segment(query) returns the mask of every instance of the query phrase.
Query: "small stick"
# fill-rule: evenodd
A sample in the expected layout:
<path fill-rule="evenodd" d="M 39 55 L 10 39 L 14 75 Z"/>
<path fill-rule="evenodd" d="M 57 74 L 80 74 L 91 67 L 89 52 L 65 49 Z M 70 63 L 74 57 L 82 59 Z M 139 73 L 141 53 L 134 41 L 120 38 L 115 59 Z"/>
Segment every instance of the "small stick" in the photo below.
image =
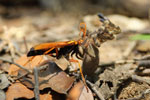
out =
<path fill-rule="evenodd" d="M 140 63 L 141 62 L 146 61 L 150 59 L 150 55 L 148 55 L 141 58 L 137 58 L 139 59 L 136 58 L 131 60 L 122 60 L 114 61 L 102 64 L 99 65 L 99 67 L 103 67 L 112 66 L 116 64 L 122 64 L 133 63 L 134 64 L 138 62 Z"/>
<path fill-rule="evenodd" d="M 141 60 L 150 60 L 150 55 L 146 55 L 140 58 L 133 58 L 138 61 Z"/>
<path fill-rule="evenodd" d="M 34 70 L 34 79 L 35 83 L 34 90 L 35 99 L 38 100 L 40 100 L 39 95 L 39 85 L 38 74 L 38 70 L 35 66 L 33 70 Z"/>
<path fill-rule="evenodd" d="M 28 52 L 28 48 L 27 44 L 26 37 L 23 37 L 25 47 L 26 53 Z"/>
<path fill-rule="evenodd" d="M 87 80 L 86 82 L 90 85 L 91 89 L 95 92 L 100 100 L 105 100 L 102 94 L 99 92 L 94 84 Z"/>
<path fill-rule="evenodd" d="M 137 62 L 137 60 L 133 60 L 135 59 L 131 60 L 123 60 L 113 61 L 108 63 L 100 64 L 99 67 L 103 67 L 110 66 L 117 64 L 122 64 L 133 63 L 133 64 Z"/>
<path fill-rule="evenodd" d="M 126 59 L 130 54 L 133 50 L 137 44 L 137 41 L 134 41 L 130 43 L 130 44 L 123 54 L 123 58 L 125 58 Z"/>
<path fill-rule="evenodd" d="M 2 58 L 0 56 L 0 60 L 4 62 L 6 62 L 12 64 L 13 64 L 26 71 L 30 73 L 32 73 L 32 71 L 16 63 Z"/>
<path fill-rule="evenodd" d="M 150 60 L 141 60 L 143 61 L 139 61 L 138 64 L 139 67 L 142 66 L 146 68 L 150 68 Z"/>
<path fill-rule="evenodd" d="M 42 65 L 42 66 L 38 67 L 38 70 L 43 70 L 43 69 L 46 69 L 48 67 L 47 65 Z M 20 76 L 17 76 L 17 78 L 15 80 L 21 79 L 20 78 L 22 78 L 28 74 L 29 74 L 29 72 L 23 75 Z M 37 67 L 36 67 L 37 68 Z M 15 77 L 16 77 L 16 76 Z M 34 85 L 33 86 L 34 86 Z"/>
<path fill-rule="evenodd" d="M 142 77 L 136 75 L 132 75 L 131 77 L 133 81 L 139 82 L 139 83 L 143 82 L 148 84 L 149 86 L 150 84 L 150 80 L 146 79 L 145 79 Z"/>
<path fill-rule="evenodd" d="M 98 67 L 95 72 L 95 74 L 100 74 L 102 72 L 102 68 L 103 70 L 108 67 L 115 66 L 117 64 L 121 64 L 119 65 L 124 64 L 130 64 L 128 63 L 132 64 L 136 64 L 138 61 L 135 59 L 131 60 L 122 60 L 114 61 L 102 64 L 98 65 Z"/>

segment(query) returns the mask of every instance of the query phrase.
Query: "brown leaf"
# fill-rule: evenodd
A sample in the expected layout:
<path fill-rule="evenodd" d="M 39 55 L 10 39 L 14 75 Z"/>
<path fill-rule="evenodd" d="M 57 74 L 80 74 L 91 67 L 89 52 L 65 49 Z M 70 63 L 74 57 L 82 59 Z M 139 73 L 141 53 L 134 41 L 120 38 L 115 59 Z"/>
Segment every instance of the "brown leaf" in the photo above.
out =
<path fill-rule="evenodd" d="M 6 100 L 13 100 L 19 98 L 25 98 L 30 99 L 34 97 L 34 95 L 33 91 L 30 90 L 20 83 L 14 83 L 16 84 L 12 84 L 8 89 L 6 93 Z"/>
<path fill-rule="evenodd" d="M 91 90 L 88 88 L 88 93 L 87 90 L 83 83 L 82 82 L 78 82 L 69 92 L 67 99 L 68 100 L 94 100 Z"/>
<path fill-rule="evenodd" d="M 85 50 L 87 52 L 85 52 L 82 66 L 84 75 L 87 75 L 87 77 L 93 79 L 94 73 L 96 70 L 99 64 L 99 60 L 100 62 L 99 57 L 99 52 L 98 48 L 94 45 L 93 44 L 89 44 Z"/>
<path fill-rule="evenodd" d="M 23 55 L 23 56 L 19 58 L 19 59 L 15 61 L 16 63 L 25 67 L 29 69 L 32 69 L 39 64 L 39 63 L 43 61 L 43 60 L 42 56 L 35 56 L 35 58 L 33 60 L 26 64 L 26 66 L 23 65 L 27 62 L 28 62 L 29 59 L 30 58 L 25 55 Z M 8 71 L 9 75 L 18 75 L 18 70 L 21 69 L 17 66 L 13 64 L 12 64 L 9 69 Z"/>
<path fill-rule="evenodd" d="M 67 92 L 71 87 L 74 81 L 74 77 L 70 77 L 53 62 L 49 61 L 50 62 L 44 63 L 46 64 L 41 67 L 46 66 L 47 68 L 43 70 L 40 70 L 39 73 L 39 85 L 40 83 L 39 89 L 42 90 L 46 88 L 51 88 L 55 91 L 59 93 L 63 93 L 66 94 Z M 33 74 L 29 74 L 27 77 L 23 77 L 20 81 L 25 85 L 30 88 L 33 88 L 33 85 L 31 84 L 34 84 L 34 78 Z"/>
<path fill-rule="evenodd" d="M 57 59 L 53 57 L 49 56 L 48 57 L 49 59 L 57 64 L 59 68 L 60 67 L 62 70 L 66 70 L 69 64 L 69 63 L 66 58 L 62 57 L 61 59 Z"/>
<path fill-rule="evenodd" d="M 40 96 L 40 100 L 53 100 L 52 97 L 52 95 L 48 94 L 43 94 L 41 95 Z"/>
<path fill-rule="evenodd" d="M 40 86 L 41 89 L 44 89 L 46 87 L 50 87 L 54 90 L 59 93 L 63 93 L 66 94 L 67 92 L 71 87 L 74 81 L 74 78 L 72 77 L 66 76 L 68 75 L 64 72 L 59 72 L 59 73 L 50 79 L 49 80 L 47 84 L 46 83 Z"/>
<path fill-rule="evenodd" d="M 23 85 L 24 84 L 18 83 L 14 83 L 16 84 L 12 84 L 8 89 L 6 93 L 6 100 L 13 100 L 19 98 L 23 98 L 30 99 L 34 98 L 34 92 Z M 40 94 L 40 99 L 43 100 L 52 100 L 52 95 L 48 94 Z"/>

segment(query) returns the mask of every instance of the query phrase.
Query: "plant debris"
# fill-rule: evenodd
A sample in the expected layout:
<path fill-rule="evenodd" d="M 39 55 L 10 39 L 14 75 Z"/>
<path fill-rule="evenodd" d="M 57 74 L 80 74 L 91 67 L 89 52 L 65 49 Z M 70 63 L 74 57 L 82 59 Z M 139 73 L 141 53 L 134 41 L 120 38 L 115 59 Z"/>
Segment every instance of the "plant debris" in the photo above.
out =
<path fill-rule="evenodd" d="M 131 24 L 129 29 L 121 26 L 123 32 L 110 18 L 112 17 L 107 17 L 100 13 L 98 15 L 84 15 L 83 18 L 84 23 L 79 27 L 79 18 L 59 15 L 52 16 L 47 12 L 38 11 L 38 15 L 36 11 L 32 15 L 24 13 L 19 17 L 7 19 L 3 18 L 0 26 L 0 56 L 0 100 L 18 100 L 22 99 L 29 100 L 33 99 L 40 100 L 149 100 L 150 76 L 149 78 L 150 68 L 150 64 L 149 47 L 147 46 L 149 42 L 145 40 L 136 40 L 130 41 L 130 36 L 136 33 L 136 29 L 134 25 L 132 30 Z M 45 49 L 45 44 L 40 47 L 33 45 L 43 44 L 45 43 L 52 43 Z M 28 47 L 34 47 L 26 55 Z M 135 21 L 133 19 L 125 18 L 129 21 Z M 113 18 L 118 20 L 119 17 L 113 16 Z M 59 43 L 66 43 L 63 46 Z M 76 30 L 78 25 L 80 30 Z M 38 51 L 37 47 L 42 48 Z M 30 54 L 32 57 L 26 57 Z M 9 11 L 10 14 L 14 12 Z M 145 29 L 148 24 L 146 23 Z M 38 56 L 35 54 L 41 54 Z M 143 28 L 137 25 L 138 27 Z M 115 41 L 108 41 L 113 40 Z"/>

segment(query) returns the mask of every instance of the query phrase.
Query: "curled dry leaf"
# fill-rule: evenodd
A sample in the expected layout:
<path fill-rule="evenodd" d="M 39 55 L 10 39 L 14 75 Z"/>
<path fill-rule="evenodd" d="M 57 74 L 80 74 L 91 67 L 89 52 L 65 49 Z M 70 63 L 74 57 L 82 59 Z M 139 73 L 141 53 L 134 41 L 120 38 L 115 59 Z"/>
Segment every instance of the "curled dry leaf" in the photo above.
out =
<path fill-rule="evenodd" d="M 8 89 L 6 93 L 6 100 L 12 100 L 16 99 L 21 98 L 31 99 L 34 98 L 34 92 L 23 85 L 24 84 L 18 83 L 14 83 L 16 84 L 12 84 Z M 52 100 L 52 96 L 49 94 L 40 94 L 40 99 L 43 100 Z"/>
<path fill-rule="evenodd" d="M 24 55 L 17 60 L 15 61 L 17 64 L 21 65 L 29 69 L 32 69 L 40 63 L 40 61 L 43 61 L 44 60 L 42 56 L 35 56 L 35 58 L 31 61 L 29 63 L 27 63 L 29 59 L 29 57 L 27 57 L 26 55 Z M 9 75 L 18 75 L 18 70 L 21 69 L 19 67 L 13 64 L 10 67 L 8 71 Z M 26 64 L 26 66 L 24 66 Z M 27 64 L 26 63 L 27 63 Z"/>
<path fill-rule="evenodd" d="M 99 52 L 98 48 L 94 45 L 93 44 L 89 44 L 85 50 L 84 58 L 83 61 L 83 65 L 82 66 L 84 75 L 87 75 L 89 77 L 87 78 L 92 78 L 92 76 L 93 76 L 95 71 L 97 68 L 99 64 Z"/>
<path fill-rule="evenodd" d="M 87 90 L 82 82 L 77 82 L 79 83 L 75 84 L 75 86 L 70 90 L 68 95 L 67 100 L 94 100 L 91 90 L 88 88 L 88 93 Z"/>
<path fill-rule="evenodd" d="M 4 89 L 9 86 L 10 83 L 7 78 L 5 74 L 0 74 L 0 89 Z"/>
<path fill-rule="evenodd" d="M 49 61 L 48 62 L 43 65 L 44 66 L 39 67 L 39 70 L 41 67 L 45 67 L 45 69 L 40 70 L 39 71 L 39 85 L 40 83 L 39 89 L 42 90 L 46 88 L 50 88 L 59 93 L 63 93 L 66 94 L 67 92 L 71 87 L 75 79 L 73 78 L 75 77 L 71 77 L 68 75 L 56 65 L 56 63 Z M 34 84 L 34 78 L 33 74 L 29 74 L 29 75 L 26 76 L 28 77 L 24 77 L 21 79 L 20 80 L 23 84 L 30 88 L 33 88 L 33 85 L 31 84 Z"/>

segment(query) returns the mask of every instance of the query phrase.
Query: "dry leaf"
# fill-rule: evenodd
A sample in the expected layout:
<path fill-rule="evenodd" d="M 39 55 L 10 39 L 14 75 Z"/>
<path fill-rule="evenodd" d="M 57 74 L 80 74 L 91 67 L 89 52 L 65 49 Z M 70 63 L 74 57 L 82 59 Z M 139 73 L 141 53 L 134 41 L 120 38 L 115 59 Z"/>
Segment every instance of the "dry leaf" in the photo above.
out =
<path fill-rule="evenodd" d="M 48 94 L 43 94 L 41 95 L 40 93 L 40 100 L 53 100 L 52 97 L 52 95 Z"/>
<path fill-rule="evenodd" d="M 35 96 L 34 95 L 33 91 L 30 90 L 20 83 L 14 83 L 16 84 L 12 84 L 8 89 L 6 93 L 6 100 L 13 100 L 19 98 L 24 98 L 31 99 Z"/>
<path fill-rule="evenodd" d="M 9 83 L 8 79 L 5 74 L 0 74 L 0 89 L 4 89 L 9 86 L 10 82 Z"/>
<path fill-rule="evenodd" d="M 78 82 L 70 91 L 68 95 L 68 96 L 67 100 L 94 100 L 91 90 L 88 88 L 88 93 L 87 90 L 83 83 L 82 82 Z"/>
<path fill-rule="evenodd" d="M 12 84 L 8 89 L 6 93 L 6 100 L 13 100 L 19 98 L 23 98 L 30 99 L 34 98 L 34 92 L 23 85 L 24 84 L 18 83 L 14 83 L 16 84 Z M 48 94 L 40 94 L 40 99 L 43 100 L 52 100 L 52 95 Z"/>
<path fill-rule="evenodd" d="M 19 59 L 15 61 L 16 63 L 25 67 L 29 69 L 32 69 L 36 66 L 41 62 L 44 60 L 42 56 L 35 56 L 35 58 L 27 64 L 26 65 L 26 66 L 23 65 L 27 62 L 28 62 L 29 59 L 30 58 L 25 55 L 23 55 L 23 56 L 19 58 Z M 12 64 L 9 69 L 8 71 L 9 75 L 18 75 L 18 70 L 21 69 L 17 66 L 13 64 Z"/>
<path fill-rule="evenodd" d="M 84 87 L 79 98 L 79 100 L 94 100 L 93 95 L 90 89 L 88 87 L 88 93 L 86 87 L 84 85 Z M 82 82 L 82 84 L 83 84 L 83 83 Z"/>
<path fill-rule="evenodd" d="M 99 64 L 99 60 L 100 62 L 99 57 L 99 51 L 97 47 L 95 45 L 91 44 L 90 45 L 89 44 L 85 50 L 87 52 L 85 53 L 83 61 L 83 65 L 82 66 L 84 75 L 87 75 L 88 78 L 92 78 L 93 80 L 94 73 L 96 70 Z"/>
<path fill-rule="evenodd" d="M 42 90 L 46 88 L 51 88 L 55 91 L 59 93 L 63 93 L 66 94 L 67 92 L 71 87 L 74 81 L 74 77 L 71 77 L 64 72 L 53 62 L 49 61 L 50 62 L 44 63 L 46 64 L 42 66 L 46 66 L 46 69 L 42 70 L 39 71 L 39 85 L 40 83 L 39 89 Z M 29 75 L 26 76 L 28 77 L 23 77 L 20 81 L 29 88 L 33 88 L 33 85 L 31 84 L 34 84 L 34 78 L 33 74 L 29 74 Z"/>
<path fill-rule="evenodd" d="M 62 57 L 61 59 L 57 59 L 53 57 L 49 56 L 48 57 L 49 59 L 57 64 L 59 68 L 60 67 L 62 70 L 66 70 L 69 64 L 69 63 L 66 58 Z"/>
<path fill-rule="evenodd" d="M 46 83 L 40 86 L 40 87 L 44 89 L 46 87 L 50 87 L 55 91 L 59 93 L 63 93 L 66 94 L 67 92 L 71 87 L 74 81 L 74 78 L 72 77 L 66 76 L 68 75 L 64 72 L 59 72 L 58 74 L 54 76 L 50 79 L 49 78 L 48 83 Z"/>

